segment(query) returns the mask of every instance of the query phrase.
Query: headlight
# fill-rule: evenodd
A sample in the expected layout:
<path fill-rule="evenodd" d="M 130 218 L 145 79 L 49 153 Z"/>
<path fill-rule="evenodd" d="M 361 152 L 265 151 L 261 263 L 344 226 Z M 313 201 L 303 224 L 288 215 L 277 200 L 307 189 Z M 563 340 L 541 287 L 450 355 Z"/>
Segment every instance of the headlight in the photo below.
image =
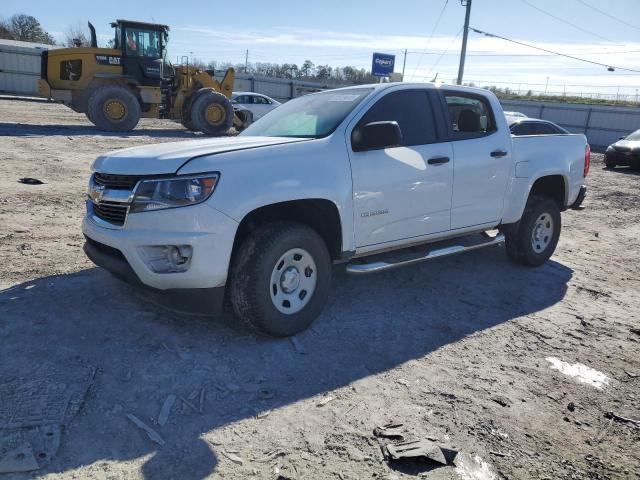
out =
<path fill-rule="evenodd" d="M 197 204 L 207 200 L 213 192 L 218 182 L 219 173 L 158 179 L 143 180 L 136 189 L 130 211 L 132 213 L 165 209 Z"/>

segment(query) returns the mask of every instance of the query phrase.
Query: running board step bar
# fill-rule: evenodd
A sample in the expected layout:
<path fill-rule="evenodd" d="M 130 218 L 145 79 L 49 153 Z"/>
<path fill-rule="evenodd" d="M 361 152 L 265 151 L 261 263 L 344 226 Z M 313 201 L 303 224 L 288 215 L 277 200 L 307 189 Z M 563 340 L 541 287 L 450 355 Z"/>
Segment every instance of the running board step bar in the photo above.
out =
<path fill-rule="evenodd" d="M 405 260 L 401 260 L 396 262 L 378 261 L 370 263 L 348 263 L 345 270 L 349 273 L 358 274 L 363 274 L 374 273 L 438 258 L 466 252 L 504 243 L 506 238 L 501 232 L 494 237 L 485 236 L 485 241 L 468 245 L 457 245 L 455 244 L 431 250 L 425 254 L 417 257 Z"/>

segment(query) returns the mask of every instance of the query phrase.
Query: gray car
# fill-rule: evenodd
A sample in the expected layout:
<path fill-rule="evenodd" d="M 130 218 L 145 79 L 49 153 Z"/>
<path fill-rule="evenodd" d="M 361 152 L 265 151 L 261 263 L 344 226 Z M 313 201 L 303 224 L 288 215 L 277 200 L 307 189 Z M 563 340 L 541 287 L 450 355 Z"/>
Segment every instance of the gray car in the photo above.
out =
<path fill-rule="evenodd" d="M 609 168 L 614 168 L 617 166 L 629 166 L 636 170 L 640 170 L 640 130 L 638 130 L 625 137 L 621 137 L 619 140 L 608 147 L 605 152 L 605 165 Z"/>

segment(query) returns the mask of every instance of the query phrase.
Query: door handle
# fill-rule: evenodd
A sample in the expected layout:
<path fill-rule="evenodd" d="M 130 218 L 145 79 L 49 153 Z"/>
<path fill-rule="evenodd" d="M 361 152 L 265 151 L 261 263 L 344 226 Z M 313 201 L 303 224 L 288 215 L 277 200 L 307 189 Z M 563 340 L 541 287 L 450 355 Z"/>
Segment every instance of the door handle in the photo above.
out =
<path fill-rule="evenodd" d="M 494 150 L 496 151 L 492 151 L 490 155 L 495 158 L 500 158 L 505 156 L 509 153 L 508 152 L 500 150 Z"/>
<path fill-rule="evenodd" d="M 428 164 L 433 165 L 438 165 L 442 164 L 447 163 L 450 161 L 450 157 L 434 157 L 429 159 L 428 160 Z"/>

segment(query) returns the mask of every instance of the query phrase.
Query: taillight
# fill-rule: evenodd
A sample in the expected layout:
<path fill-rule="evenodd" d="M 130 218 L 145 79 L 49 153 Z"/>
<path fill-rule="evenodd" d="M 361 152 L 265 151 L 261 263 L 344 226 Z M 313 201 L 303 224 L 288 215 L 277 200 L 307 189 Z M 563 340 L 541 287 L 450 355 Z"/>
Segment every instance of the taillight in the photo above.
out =
<path fill-rule="evenodd" d="M 590 157 L 591 151 L 590 146 L 591 145 L 587 144 L 585 150 L 584 166 L 583 177 L 585 177 L 588 175 L 590 167 Z"/>

